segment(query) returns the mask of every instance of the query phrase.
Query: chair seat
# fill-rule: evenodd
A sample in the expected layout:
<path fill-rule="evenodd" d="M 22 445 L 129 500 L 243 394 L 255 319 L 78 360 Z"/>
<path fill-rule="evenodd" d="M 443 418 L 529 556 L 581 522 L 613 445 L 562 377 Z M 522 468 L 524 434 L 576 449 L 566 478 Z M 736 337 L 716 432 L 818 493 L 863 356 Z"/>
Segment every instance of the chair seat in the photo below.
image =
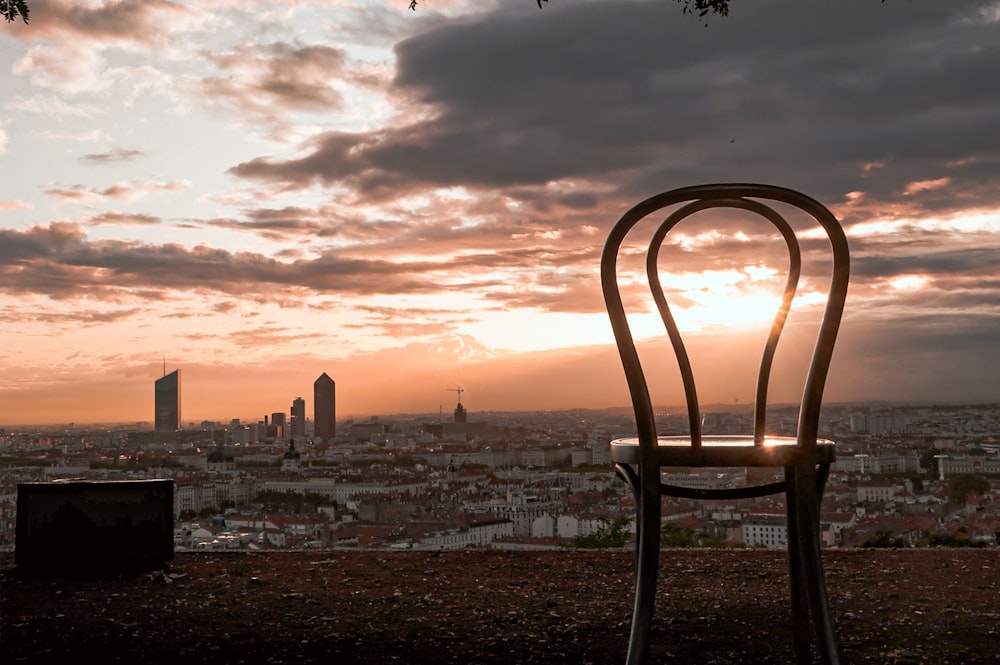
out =
<path fill-rule="evenodd" d="M 766 437 L 762 445 L 755 445 L 752 436 L 704 435 L 700 450 L 692 447 L 690 436 L 658 436 L 658 461 L 660 466 L 697 467 L 782 467 L 794 463 L 804 452 L 794 437 Z M 612 462 L 624 464 L 639 464 L 639 440 L 635 437 L 612 440 L 611 445 Z M 817 439 L 815 464 L 832 463 L 835 459 L 835 443 L 829 440 Z"/>

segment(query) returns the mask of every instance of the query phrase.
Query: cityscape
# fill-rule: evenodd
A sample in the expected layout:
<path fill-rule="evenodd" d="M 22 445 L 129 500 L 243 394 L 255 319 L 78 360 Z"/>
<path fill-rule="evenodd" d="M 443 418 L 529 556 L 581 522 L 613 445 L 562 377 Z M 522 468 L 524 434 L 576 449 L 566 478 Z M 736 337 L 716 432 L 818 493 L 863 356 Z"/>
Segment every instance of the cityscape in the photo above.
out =
<path fill-rule="evenodd" d="M 292 396 L 288 410 L 264 414 L 258 422 L 183 422 L 182 370 L 165 373 L 154 382 L 155 412 L 151 423 L 109 426 L 0 429 L 0 549 L 14 549 L 17 484 L 71 479 L 106 480 L 170 478 L 174 483 L 175 549 L 179 551 L 345 549 L 394 550 L 455 550 L 473 548 L 539 550 L 594 546 L 631 547 L 636 506 L 628 488 L 615 477 L 609 446 L 612 439 L 635 434 L 631 411 L 622 408 L 521 412 L 475 412 L 465 407 L 462 387 L 440 388 L 458 397 L 452 413 L 391 415 L 336 421 L 336 382 L 325 372 L 315 379 L 310 397 Z M 997 404 L 831 404 L 824 407 L 820 435 L 839 444 L 822 508 L 824 548 L 964 546 L 1000 547 L 1000 408 Z M 780 496 L 713 503 L 664 498 L 664 546 L 785 548 L 786 530 Z M 766 481 L 769 471 L 736 468 L 703 470 L 667 469 L 663 475 L 666 482 L 698 488 L 737 487 Z M 705 409 L 704 432 L 745 431 L 750 427 L 750 409 L 731 405 Z M 769 410 L 769 426 L 777 435 L 794 433 L 797 408 L 779 406 Z M 663 408 L 658 416 L 659 432 L 684 433 L 686 414 L 679 408 Z"/>
<path fill-rule="evenodd" d="M 719 664 L 996 665 L 1000 631 L 1000 102 L 996 85 L 1000 1 L 795 3 L 773 0 L 266 2 L 0 0 L 0 368 L 0 663 L 44 663 L 458 665 Z M 694 439 L 693 449 L 647 446 L 619 441 L 643 433 Z M 740 436 L 719 440 L 697 451 L 699 434 Z M 759 467 L 673 467 L 718 462 Z"/>

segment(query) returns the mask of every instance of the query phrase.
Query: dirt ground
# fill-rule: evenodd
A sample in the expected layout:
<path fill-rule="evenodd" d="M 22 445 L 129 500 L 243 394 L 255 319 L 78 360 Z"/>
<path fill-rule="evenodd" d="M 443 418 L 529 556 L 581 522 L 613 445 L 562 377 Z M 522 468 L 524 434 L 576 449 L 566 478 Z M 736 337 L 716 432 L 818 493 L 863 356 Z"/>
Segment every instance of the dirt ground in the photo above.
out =
<path fill-rule="evenodd" d="M 469 551 L 438 553 L 405 552 L 179 553 L 166 570 L 127 578 L 96 580 L 27 577 L 17 572 L 12 554 L 0 554 L 0 663 L 22 663 L 297 663 L 351 664 L 422 663 L 583 665 L 624 662 L 631 605 L 632 554 L 616 551 L 578 550 L 562 552 Z M 993 550 L 830 550 L 825 556 L 829 589 L 846 658 L 854 664 L 1000 664 L 1000 552 Z M 650 663 L 714 664 L 792 663 L 785 553 L 753 550 L 672 550 L 664 552 Z"/>

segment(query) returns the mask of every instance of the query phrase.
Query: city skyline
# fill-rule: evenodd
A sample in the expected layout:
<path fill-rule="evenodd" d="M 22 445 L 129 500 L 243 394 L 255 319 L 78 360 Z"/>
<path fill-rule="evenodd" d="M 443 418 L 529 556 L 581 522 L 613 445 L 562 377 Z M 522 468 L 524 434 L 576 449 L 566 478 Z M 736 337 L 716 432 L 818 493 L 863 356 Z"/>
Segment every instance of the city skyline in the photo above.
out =
<path fill-rule="evenodd" d="M 149 384 L 161 375 L 162 348 L 184 369 L 184 420 L 263 417 L 306 391 L 321 367 L 337 378 L 337 411 L 346 416 L 450 411 L 449 387 L 467 386 L 471 412 L 627 406 L 629 399 L 600 295 L 597 258 L 606 233 L 627 207 L 658 191 L 702 182 L 757 181 L 797 188 L 830 207 L 844 224 L 852 248 L 852 281 L 825 402 L 989 402 L 1000 398 L 1000 274 L 1000 106 L 993 91 L 1000 6 L 995 0 L 918 3 L 845 2 L 803 7 L 775 1 L 735 2 L 728 18 L 685 16 L 674 2 L 535 3 L 528 0 L 423 3 L 412 13 L 405 3 L 269 3 L 267 11 L 224 3 L 32 2 L 32 22 L 0 25 L 0 166 L 7 175 L 0 184 L 0 425 L 146 421 L 155 408 Z M 760 321 L 779 266 L 756 254 L 715 261 L 720 252 L 758 240 L 719 218 L 681 236 L 682 257 L 668 285 L 680 292 L 679 322 L 711 359 L 699 368 L 705 402 L 744 403 L 749 390 L 723 380 L 744 358 L 731 351 Z M 796 401 L 796 386 L 775 385 L 776 400 Z M 803 335 L 792 329 L 787 342 L 793 356 Z"/>

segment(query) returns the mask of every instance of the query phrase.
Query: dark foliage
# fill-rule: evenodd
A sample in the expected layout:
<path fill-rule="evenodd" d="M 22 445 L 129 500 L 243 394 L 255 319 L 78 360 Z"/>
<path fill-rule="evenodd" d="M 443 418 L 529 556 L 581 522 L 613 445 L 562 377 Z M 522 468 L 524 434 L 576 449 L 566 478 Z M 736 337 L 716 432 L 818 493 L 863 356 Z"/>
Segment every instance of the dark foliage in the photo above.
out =
<path fill-rule="evenodd" d="M 865 540 L 862 544 L 862 548 L 902 548 L 909 547 L 909 543 L 904 538 L 896 536 L 891 528 L 879 528 L 874 535 Z"/>
<path fill-rule="evenodd" d="M 991 484 L 985 477 L 973 474 L 958 474 L 948 478 L 948 496 L 950 501 L 956 504 L 965 505 L 966 499 L 970 493 L 983 494 L 987 492 L 991 489 Z"/>
<path fill-rule="evenodd" d="M 0 0 L 0 14 L 9 22 L 14 21 L 19 15 L 26 25 L 29 19 L 29 9 L 25 0 Z"/>
<path fill-rule="evenodd" d="M 574 541 L 574 546 L 578 548 L 612 548 L 619 549 L 623 547 L 629 538 L 628 528 L 629 520 L 622 518 L 611 520 L 605 520 L 599 528 L 594 533 L 584 536 L 577 537 Z"/>

